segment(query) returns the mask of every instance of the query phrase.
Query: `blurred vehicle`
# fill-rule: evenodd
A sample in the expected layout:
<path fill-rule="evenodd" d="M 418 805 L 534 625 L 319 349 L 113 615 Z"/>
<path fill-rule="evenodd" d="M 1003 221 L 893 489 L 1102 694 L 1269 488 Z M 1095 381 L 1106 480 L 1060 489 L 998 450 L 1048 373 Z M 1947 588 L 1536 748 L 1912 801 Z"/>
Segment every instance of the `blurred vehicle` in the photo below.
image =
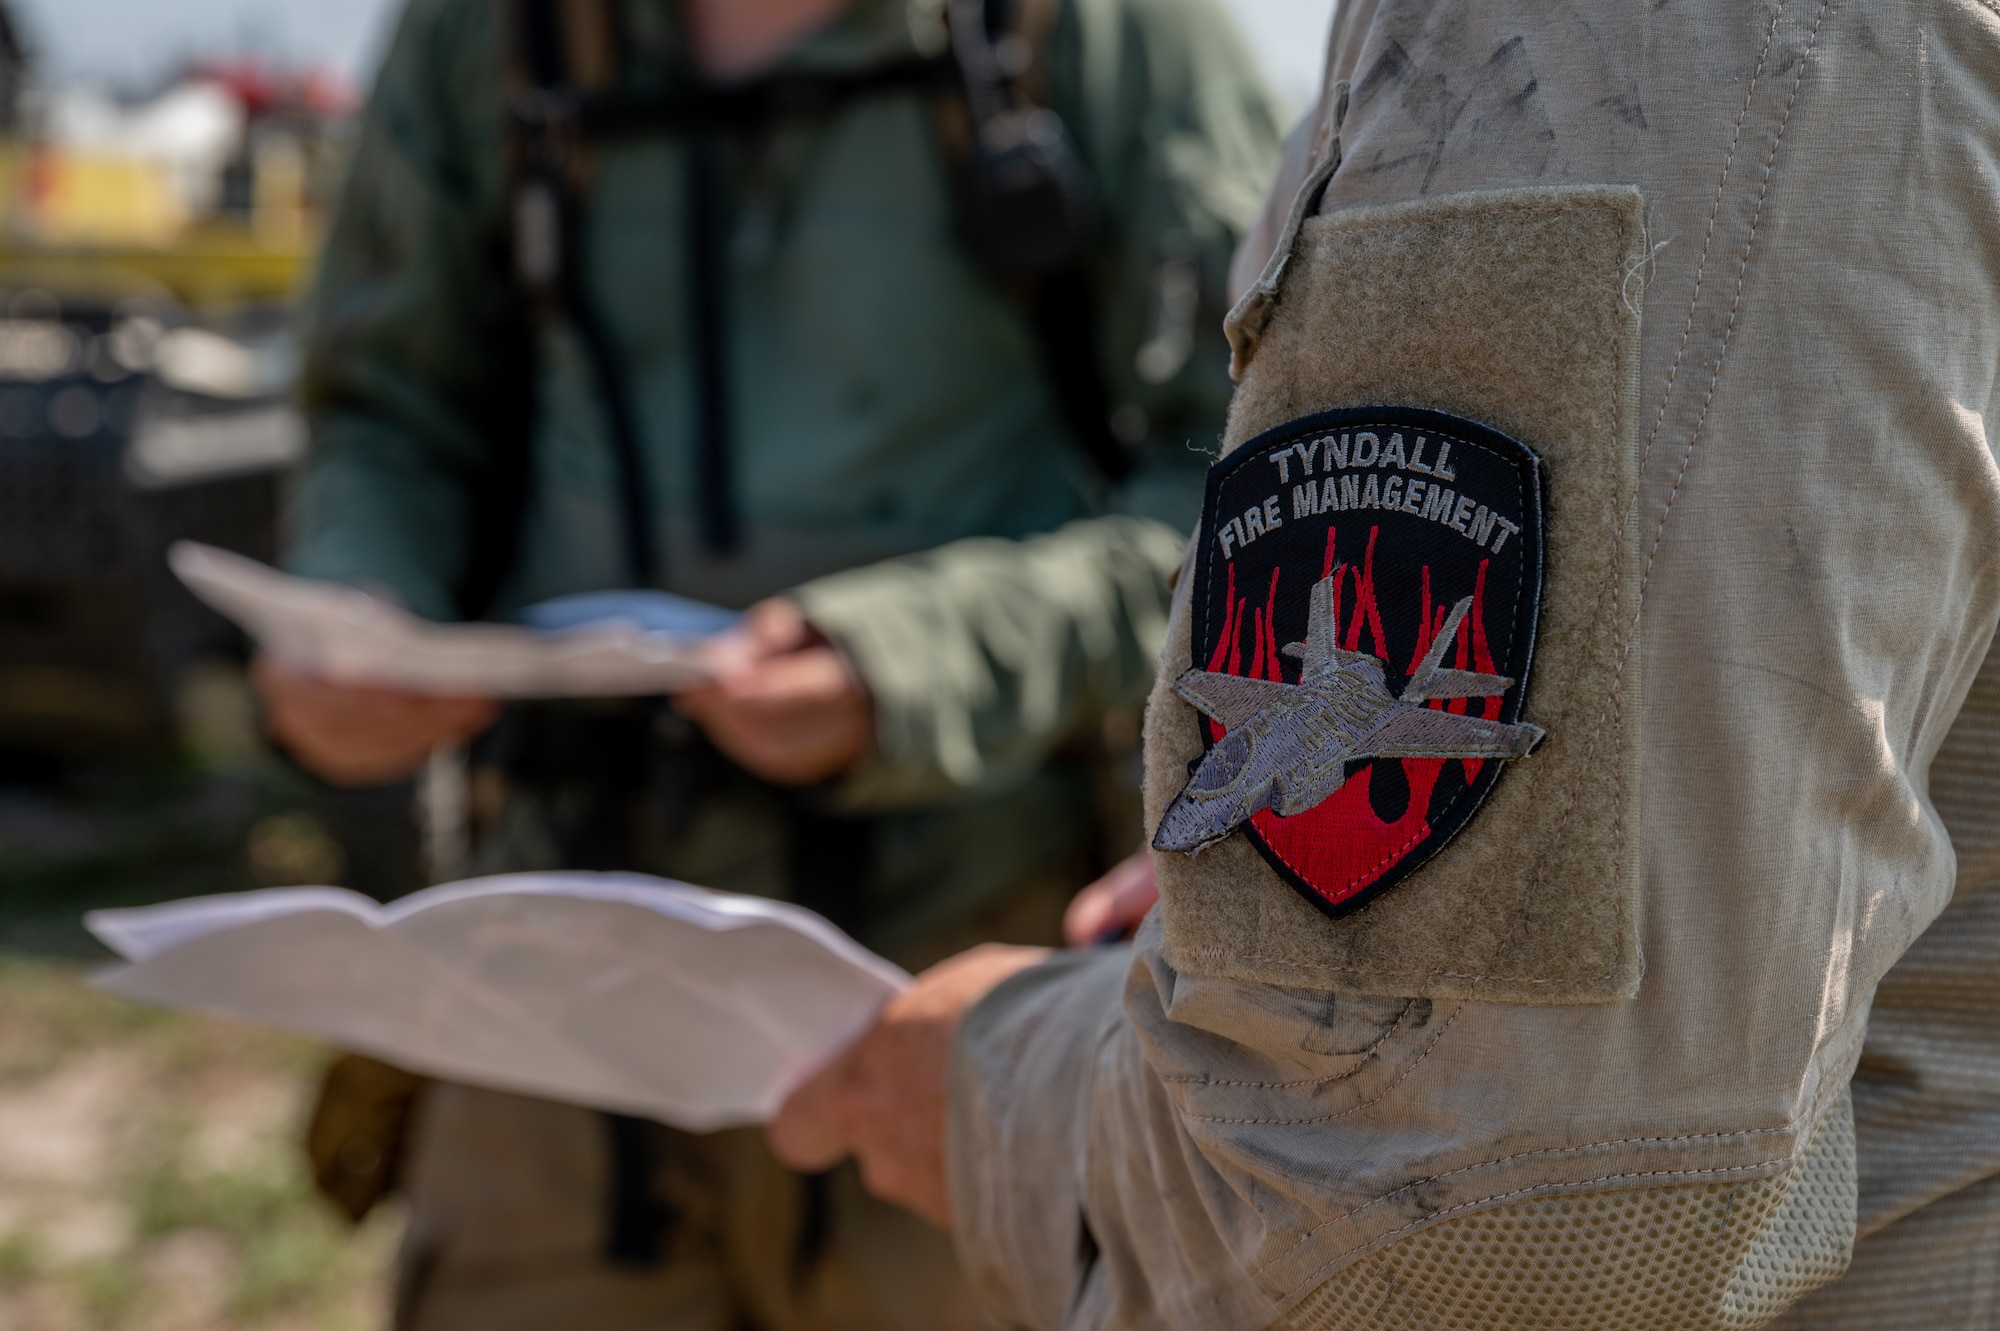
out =
<path fill-rule="evenodd" d="M 283 398 L 282 348 L 263 348 L 200 329 L 177 307 L 136 302 L 62 301 L 43 289 L 0 295 L 0 748 L 79 753 L 161 747 L 169 742 L 173 687 L 182 670 L 202 656 L 235 652 L 235 633 L 173 583 L 163 564 L 165 545 L 185 535 L 267 559 L 274 552 L 282 475 L 303 450 L 302 425 Z"/>
<path fill-rule="evenodd" d="M 233 630 L 194 603 L 164 570 L 164 546 L 183 535 L 269 560 L 275 552 L 283 476 L 303 452 L 303 425 L 288 403 L 293 366 L 287 308 L 312 256 L 321 204 L 336 175 L 351 98 L 335 80 L 246 59 L 192 63 L 147 96 L 120 97 L 92 88 L 41 89 L 7 12 L 0 7 L 0 750 L 67 755 L 161 749 L 171 743 L 174 683 L 195 660 L 240 650 Z"/>
<path fill-rule="evenodd" d="M 70 293 L 170 295 L 196 308 L 288 300 L 314 249 L 318 216 L 338 174 L 353 98 L 338 80 L 315 71 L 286 71 L 252 57 L 192 62 L 146 96 L 120 96 L 92 86 L 40 89 L 17 43 L 0 34 L 0 63 L 13 56 L 13 76 L 0 75 L 0 135 L 0 200 L 4 200 L 4 234 L 0 234 L 0 280 Z"/>

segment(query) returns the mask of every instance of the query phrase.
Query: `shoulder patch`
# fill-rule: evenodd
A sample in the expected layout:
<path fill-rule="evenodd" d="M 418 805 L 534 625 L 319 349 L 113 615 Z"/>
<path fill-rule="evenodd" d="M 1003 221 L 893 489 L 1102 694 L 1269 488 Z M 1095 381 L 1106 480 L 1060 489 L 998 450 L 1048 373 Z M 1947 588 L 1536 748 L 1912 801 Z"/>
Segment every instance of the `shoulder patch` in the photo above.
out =
<path fill-rule="evenodd" d="M 1208 479 L 1192 593 L 1194 664 L 1173 686 L 1199 712 L 1203 753 L 1161 819 L 1152 844 L 1159 850 L 1194 854 L 1239 830 L 1306 899 L 1332 916 L 1354 910 L 1432 857 L 1471 820 L 1510 760 L 1527 758 L 1544 733 L 1521 719 L 1540 610 L 1544 546 L 1542 466 L 1528 447 L 1475 421 L 1412 407 L 1368 407 L 1307 416 L 1268 431 L 1214 465 Z"/>

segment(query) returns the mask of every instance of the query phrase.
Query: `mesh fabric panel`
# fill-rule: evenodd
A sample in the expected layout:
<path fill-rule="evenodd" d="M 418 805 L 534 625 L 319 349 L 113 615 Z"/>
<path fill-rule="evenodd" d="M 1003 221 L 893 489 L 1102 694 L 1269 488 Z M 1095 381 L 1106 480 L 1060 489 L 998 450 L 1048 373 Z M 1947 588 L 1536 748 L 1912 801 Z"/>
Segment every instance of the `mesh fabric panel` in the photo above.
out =
<path fill-rule="evenodd" d="M 1757 1181 L 1686 1184 L 1541 1198 L 1447 1219 L 1414 1232 L 1342 1270 L 1308 1296 L 1280 1325 L 1288 1331 L 1506 1331 L 1743 1331 L 1765 1323 L 1806 1292 L 1837 1277 L 1846 1266 L 1855 1225 L 1854 1149 L 1851 1107 L 1844 1093 L 1787 1172 Z"/>

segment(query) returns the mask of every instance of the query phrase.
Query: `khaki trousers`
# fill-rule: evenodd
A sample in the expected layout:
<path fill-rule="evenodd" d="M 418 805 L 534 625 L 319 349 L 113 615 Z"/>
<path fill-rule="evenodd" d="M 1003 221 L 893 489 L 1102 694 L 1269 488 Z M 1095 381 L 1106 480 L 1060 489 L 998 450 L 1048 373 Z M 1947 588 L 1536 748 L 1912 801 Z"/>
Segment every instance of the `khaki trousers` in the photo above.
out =
<path fill-rule="evenodd" d="M 604 1117 L 593 1110 L 440 1082 L 428 1089 L 419 1109 L 407 1188 L 413 1208 L 402 1258 L 395 1324 L 399 1331 L 735 1331 L 952 1331 L 974 1325 L 947 1235 L 865 1194 L 851 1166 L 826 1176 L 816 1210 L 805 1182 L 771 1158 L 756 1128 L 697 1135 L 652 1125 L 655 1197 L 665 1210 L 658 1265 L 650 1270 L 621 1269 L 605 1260 L 610 1154 Z"/>

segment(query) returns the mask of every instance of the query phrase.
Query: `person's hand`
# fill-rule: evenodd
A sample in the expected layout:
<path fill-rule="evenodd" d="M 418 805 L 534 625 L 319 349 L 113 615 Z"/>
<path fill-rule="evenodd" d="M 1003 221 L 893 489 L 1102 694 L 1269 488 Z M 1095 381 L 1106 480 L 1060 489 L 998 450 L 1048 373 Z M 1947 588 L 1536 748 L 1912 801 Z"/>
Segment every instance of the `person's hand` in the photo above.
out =
<path fill-rule="evenodd" d="M 715 746 L 748 771 L 778 784 L 804 785 L 842 774 L 866 756 L 874 740 L 873 704 L 866 688 L 849 660 L 807 621 L 793 602 L 772 598 L 751 607 L 740 625 L 710 642 L 714 680 L 676 695 L 675 706 L 704 730 Z"/>
<path fill-rule="evenodd" d="M 1062 934 L 1070 947 L 1084 947 L 1118 941 L 1131 935 L 1160 896 L 1151 852 L 1143 849 L 1119 863 L 1076 894 L 1065 911 Z"/>
<path fill-rule="evenodd" d="M 910 988 L 889 1002 L 867 1034 L 792 1094 L 766 1132 L 775 1155 L 792 1168 L 807 1172 L 825 1170 L 851 1154 L 857 1158 L 866 1187 L 879 1198 L 902 1205 L 941 1228 L 950 1229 L 951 1219 L 944 1164 L 946 1088 L 953 1039 L 963 1013 L 1002 981 L 1048 956 L 1047 949 L 986 944 L 943 961 L 919 975 Z"/>
<path fill-rule="evenodd" d="M 355 787 L 390 783 L 414 775 L 439 745 L 464 741 L 488 728 L 498 716 L 498 704 L 490 698 L 421 695 L 390 689 L 336 684 L 289 667 L 261 653 L 251 663 L 250 678 L 263 706 L 265 731 L 303 767 L 335 786 Z"/>

